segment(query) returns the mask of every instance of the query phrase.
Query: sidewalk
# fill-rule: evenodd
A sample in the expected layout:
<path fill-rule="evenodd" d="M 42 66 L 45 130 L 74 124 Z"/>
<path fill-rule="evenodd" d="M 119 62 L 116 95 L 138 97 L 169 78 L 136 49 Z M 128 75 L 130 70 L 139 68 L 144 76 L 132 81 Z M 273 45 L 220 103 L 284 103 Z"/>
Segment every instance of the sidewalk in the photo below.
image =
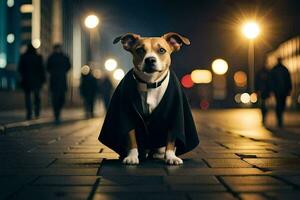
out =
<path fill-rule="evenodd" d="M 197 200 L 201 199 L 208 200 L 248 200 L 299 199 L 300 193 L 300 139 L 290 138 L 290 134 L 279 136 L 261 127 L 258 110 L 252 109 L 232 109 L 228 110 L 202 111 L 194 110 L 194 115 L 200 139 L 200 145 L 192 151 L 182 156 L 184 164 L 180 166 L 171 166 L 165 165 L 164 161 L 156 160 L 145 161 L 136 166 L 123 165 L 117 159 L 118 155 L 97 141 L 103 118 L 98 118 L 70 123 L 57 126 L 41 127 L 37 129 L 19 130 L 7 135 L 0 135 L 0 199 L 54 199 L 137 200 Z"/>
<path fill-rule="evenodd" d="M 31 128 L 46 125 L 53 124 L 54 122 L 52 110 L 50 108 L 46 108 L 48 109 L 44 109 L 41 113 L 41 115 L 38 119 L 26 120 L 25 117 L 25 110 L 7 111 L 0 112 L 0 134 L 4 134 L 8 131 L 27 128 Z M 81 108 L 66 108 L 62 110 L 61 118 L 62 122 L 62 123 L 75 121 L 85 119 L 85 114 L 83 108 L 79 107 Z M 97 108 L 96 115 L 103 115 L 102 110 L 101 112 L 98 106 Z"/>

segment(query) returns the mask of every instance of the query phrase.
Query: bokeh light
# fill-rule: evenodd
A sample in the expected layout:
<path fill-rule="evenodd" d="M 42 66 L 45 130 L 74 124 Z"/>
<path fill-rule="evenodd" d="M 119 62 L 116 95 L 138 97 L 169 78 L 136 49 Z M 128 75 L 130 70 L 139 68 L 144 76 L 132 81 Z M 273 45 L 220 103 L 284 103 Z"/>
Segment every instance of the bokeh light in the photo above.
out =
<path fill-rule="evenodd" d="M 116 69 L 117 65 L 117 61 L 114 59 L 111 58 L 106 60 L 104 65 L 106 70 L 108 71 L 112 71 Z"/>
<path fill-rule="evenodd" d="M 256 93 L 252 93 L 250 96 L 250 99 L 251 103 L 256 103 L 257 101 L 257 94 Z"/>
<path fill-rule="evenodd" d="M 251 103 L 250 102 L 251 99 L 249 94 L 247 93 L 243 93 L 241 96 L 241 102 L 245 104 Z"/>
<path fill-rule="evenodd" d="M 13 33 L 9 33 L 7 36 L 7 41 L 9 44 L 13 43 L 15 39 L 15 35 Z"/>
<path fill-rule="evenodd" d="M 212 73 L 208 70 L 202 70 L 196 69 L 198 70 L 193 70 L 191 74 L 191 78 L 194 83 L 210 83 L 212 80 Z"/>
<path fill-rule="evenodd" d="M 212 65 L 212 69 L 215 74 L 222 75 L 226 73 L 228 69 L 228 65 L 226 61 L 222 59 L 217 59 L 213 61 Z"/>
<path fill-rule="evenodd" d="M 86 27 L 90 29 L 92 29 L 96 27 L 97 27 L 97 26 L 99 23 L 99 18 L 95 15 L 90 15 L 86 17 L 84 22 Z"/>
<path fill-rule="evenodd" d="M 241 103 L 241 94 L 239 93 L 235 95 L 234 98 L 235 102 L 237 103 Z"/>
<path fill-rule="evenodd" d="M 259 35 L 260 31 L 259 25 L 255 22 L 247 22 L 247 23 L 243 25 L 242 30 L 243 34 L 249 39 L 254 39 Z"/>
<path fill-rule="evenodd" d="M 181 83 L 184 88 L 189 88 L 193 87 L 194 84 L 191 78 L 191 76 L 192 75 L 188 74 L 184 76 L 183 76 L 181 80 Z"/>
<path fill-rule="evenodd" d="M 113 74 L 114 79 L 118 80 L 122 80 L 125 74 L 123 70 L 121 69 L 116 69 Z"/>
<path fill-rule="evenodd" d="M 34 39 L 32 42 L 33 47 L 36 48 L 36 49 L 40 47 L 41 43 L 40 39 Z"/>
<path fill-rule="evenodd" d="M 241 71 L 237 71 L 234 75 L 234 79 L 236 86 L 241 87 L 245 87 L 247 84 L 247 74 L 245 72 Z"/>

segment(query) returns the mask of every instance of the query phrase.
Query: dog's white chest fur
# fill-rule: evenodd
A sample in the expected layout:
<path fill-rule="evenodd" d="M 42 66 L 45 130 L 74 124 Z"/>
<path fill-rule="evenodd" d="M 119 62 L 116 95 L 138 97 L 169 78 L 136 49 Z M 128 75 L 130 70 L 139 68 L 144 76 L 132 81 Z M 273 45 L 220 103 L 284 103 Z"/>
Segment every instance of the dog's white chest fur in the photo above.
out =
<path fill-rule="evenodd" d="M 152 112 L 158 105 L 162 99 L 164 94 L 166 91 L 169 81 L 169 79 L 170 73 L 168 72 L 167 76 L 160 86 L 156 88 L 150 88 L 145 91 L 143 91 L 139 90 L 143 106 L 144 107 L 145 105 L 148 109 L 149 114 L 153 113 Z M 159 79 L 158 81 L 160 81 Z"/>

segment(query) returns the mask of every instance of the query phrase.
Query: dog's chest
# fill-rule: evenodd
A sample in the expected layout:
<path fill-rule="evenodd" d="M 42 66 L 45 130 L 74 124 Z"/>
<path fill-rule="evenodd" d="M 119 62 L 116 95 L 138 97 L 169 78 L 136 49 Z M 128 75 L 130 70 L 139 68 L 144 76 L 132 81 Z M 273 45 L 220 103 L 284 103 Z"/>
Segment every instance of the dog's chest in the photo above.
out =
<path fill-rule="evenodd" d="M 140 95 L 141 97 L 141 101 L 144 113 L 145 114 L 151 114 L 152 112 L 158 105 L 162 99 L 166 91 L 169 81 L 169 73 L 166 78 L 160 86 L 156 88 L 146 89 L 148 90 L 144 91 L 139 90 Z"/>

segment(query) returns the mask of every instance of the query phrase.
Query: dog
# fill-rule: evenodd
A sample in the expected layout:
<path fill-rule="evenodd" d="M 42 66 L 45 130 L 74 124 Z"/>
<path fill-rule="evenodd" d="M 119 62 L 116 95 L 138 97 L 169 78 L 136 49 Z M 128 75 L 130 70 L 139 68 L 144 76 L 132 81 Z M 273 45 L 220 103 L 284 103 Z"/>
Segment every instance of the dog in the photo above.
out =
<path fill-rule="evenodd" d="M 197 133 L 188 103 L 180 84 L 171 68 L 171 53 L 179 51 L 182 45 L 190 45 L 189 39 L 177 33 L 169 32 L 160 37 L 142 37 L 138 34 L 130 33 L 117 37 L 113 42 L 115 44 L 121 41 L 123 48 L 132 54 L 134 68 L 126 75 L 117 88 L 110 104 L 99 139 L 104 144 L 110 147 L 121 155 L 123 164 L 135 165 L 139 163 L 141 154 L 146 158 L 150 153 L 153 158 L 164 159 L 167 164 L 172 165 L 179 165 L 183 164 L 183 160 L 177 156 L 190 150 L 196 147 L 199 142 Z M 113 126 L 125 127 L 118 130 Z M 128 108 L 124 110 L 120 105 Z M 126 133 L 120 133 L 126 130 Z M 119 117 L 116 116 L 119 112 Z"/>

